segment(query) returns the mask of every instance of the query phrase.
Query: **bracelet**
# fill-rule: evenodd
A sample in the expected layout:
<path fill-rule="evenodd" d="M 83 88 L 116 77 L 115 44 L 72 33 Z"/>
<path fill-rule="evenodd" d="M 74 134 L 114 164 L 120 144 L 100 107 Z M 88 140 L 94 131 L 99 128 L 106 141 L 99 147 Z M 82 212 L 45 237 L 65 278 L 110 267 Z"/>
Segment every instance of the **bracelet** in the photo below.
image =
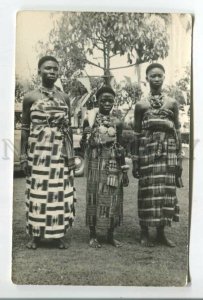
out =
<path fill-rule="evenodd" d="M 24 130 L 29 132 L 30 130 L 30 129 L 23 127 L 21 127 L 21 130 Z"/>
<path fill-rule="evenodd" d="M 28 158 L 27 154 L 21 154 L 20 157 L 20 163 L 26 162 L 28 159 Z"/>
<path fill-rule="evenodd" d="M 22 160 L 21 159 L 20 164 L 24 164 L 22 163 L 27 162 L 27 160 Z"/>
<path fill-rule="evenodd" d="M 132 162 L 133 161 L 138 161 L 139 160 L 139 156 L 137 155 L 131 155 Z"/>
<path fill-rule="evenodd" d="M 24 123 L 23 125 L 22 123 L 21 130 L 30 131 L 30 127 L 29 124 Z"/>
<path fill-rule="evenodd" d="M 183 159 L 183 155 L 180 153 L 177 154 L 177 159 Z"/>

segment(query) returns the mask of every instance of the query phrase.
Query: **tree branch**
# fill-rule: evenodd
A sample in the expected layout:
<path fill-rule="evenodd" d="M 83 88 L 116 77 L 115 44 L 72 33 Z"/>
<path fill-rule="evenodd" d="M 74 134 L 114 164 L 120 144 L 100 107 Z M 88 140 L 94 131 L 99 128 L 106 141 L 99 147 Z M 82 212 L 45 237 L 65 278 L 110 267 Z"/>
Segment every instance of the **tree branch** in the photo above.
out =
<path fill-rule="evenodd" d="M 111 58 L 116 56 L 120 54 L 120 52 L 117 53 L 110 56 L 109 57 Z"/>
<path fill-rule="evenodd" d="M 104 70 L 104 67 L 98 65 L 92 62 L 87 59 L 85 59 L 86 63 L 90 64 L 103 70 Z"/>
<path fill-rule="evenodd" d="M 120 69 L 127 68 L 137 65 L 139 64 L 135 63 L 130 65 L 120 67 L 110 68 L 110 70 Z M 141 62 L 139 65 L 142 64 Z"/>
<path fill-rule="evenodd" d="M 104 38 L 103 40 L 102 35 L 99 35 L 97 31 L 96 34 L 96 35 L 101 42 L 103 43 L 104 42 Z"/>
<path fill-rule="evenodd" d="M 93 37 L 93 40 L 100 42 L 98 43 L 103 43 L 103 41 L 100 36 L 99 38 L 97 34 L 97 38 L 95 37 Z"/>
<path fill-rule="evenodd" d="M 94 46 L 98 49 L 102 51 L 104 51 L 104 48 L 99 47 L 95 42 Z"/>
<path fill-rule="evenodd" d="M 93 59 L 103 59 L 103 57 L 93 57 Z"/>

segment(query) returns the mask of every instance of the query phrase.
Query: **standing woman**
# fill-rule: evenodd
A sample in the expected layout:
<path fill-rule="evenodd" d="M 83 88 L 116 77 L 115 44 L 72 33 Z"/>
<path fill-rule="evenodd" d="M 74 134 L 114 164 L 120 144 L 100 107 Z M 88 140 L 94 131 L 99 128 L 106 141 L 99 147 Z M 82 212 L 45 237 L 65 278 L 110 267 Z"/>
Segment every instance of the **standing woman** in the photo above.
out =
<path fill-rule="evenodd" d="M 116 247 L 121 247 L 121 243 L 114 239 L 114 229 L 122 223 L 123 211 L 123 172 L 126 171 L 127 166 L 125 164 L 123 148 L 120 146 L 120 142 L 122 133 L 122 124 L 117 118 L 112 116 L 110 113 L 114 103 L 115 94 L 113 90 L 110 86 L 104 86 L 97 91 L 96 97 L 99 103 L 99 111 L 94 118 L 94 120 L 88 118 L 84 120 L 84 129 L 81 143 L 86 145 L 87 165 L 87 181 L 86 204 L 86 223 L 89 227 L 90 233 L 89 246 L 95 248 L 100 248 L 101 246 L 97 238 L 97 230 L 101 230 L 107 233 L 107 242 Z"/>
<path fill-rule="evenodd" d="M 155 246 L 149 239 L 148 226 L 156 227 L 157 231 L 157 242 L 173 248 L 175 244 L 167 238 L 164 230 L 166 226 L 171 226 L 171 222 L 179 220 L 178 212 L 179 214 L 178 200 L 176 194 L 176 186 L 180 187 L 182 168 L 181 147 L 181 143 L 178 105 L 176 100 L 168 97 L 162 90 L 165 73 L 164 67 L 160 64 L 154 63 L 148 66 L 146 70 L 146 79 L 150 86 L 150 93 L 147 98 L 137 103 L 135 107 L 135 138 L 132 149 L 133 169 L 133 177 L 139 178 L 138 193 L 138 209 L 139 221 L 141 229 L 141 237 L 140 241 L 143 246 Z"/>
<path fill-rule="evenodd" d="M 58 78 L 59 64 L 55 57 L 49 56 L 43 56 L 38 63 L 38 72 L 41 78 L 41 85 L 35 90 L 25 96 L 23 103 L 22 132 L 21 137 L 21 166 L 25 173 L 26 177 L 26 231 L 31 237 L 31 241 L 26 245 L 30 249 L 36 249 L 41 238 L 50 239 L 56 239 L 59 248 L 63 249 L 67 248 L 63 238 L 67 230 L 73 223 L 75 213 L 74 204 L 75 200 L 74 183 L 74 167 L 73 144 L 72 134 L 70 126 L 70 104 L 67 95 L 56 88 L 54 84 Z"/>

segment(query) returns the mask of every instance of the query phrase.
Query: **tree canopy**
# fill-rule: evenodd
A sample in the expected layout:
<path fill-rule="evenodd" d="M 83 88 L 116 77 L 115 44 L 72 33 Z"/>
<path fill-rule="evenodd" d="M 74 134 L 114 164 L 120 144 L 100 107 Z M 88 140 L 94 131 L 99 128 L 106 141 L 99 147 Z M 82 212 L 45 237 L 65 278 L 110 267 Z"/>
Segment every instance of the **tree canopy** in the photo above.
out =
<path fill-rule="evenodd" d="M 109 72 L 115 68 L 110 67 L 112 59 L 117 55 L 121 56 L 126 55 L 127 59 L 126 63 L 126 67 L 133 65 L 139 65 L 142 63 L 156 60 L 167 56 L 169 48 L 166 22 L 167 15 L 163 18 L 157 14 L 109 12 L 64 12 L 50 33 L 49 42 L 45 44 L 41 41 L 41 52 L 45 52 L 56 56 L 61 61 L 61 75 L 64 80 L 68 80 L 75 71 L 79 69 L 83 71 L 87 63 L 97 68 L 103 70 L 103 74 L 109 76 Z M 116 68 L 120 68 L 119 64 Z"/>

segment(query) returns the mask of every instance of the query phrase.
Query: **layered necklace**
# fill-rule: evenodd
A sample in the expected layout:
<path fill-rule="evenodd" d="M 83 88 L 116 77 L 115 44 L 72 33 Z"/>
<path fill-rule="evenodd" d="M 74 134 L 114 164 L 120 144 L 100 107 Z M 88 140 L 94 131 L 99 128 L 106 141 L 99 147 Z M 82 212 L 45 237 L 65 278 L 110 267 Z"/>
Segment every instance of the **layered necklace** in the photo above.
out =
<path fill-rule="evenodd" d="M 49 100 L 54 100 L 54 96 L 57 90 L 55 86 L 52 88 L 47 88 L 43 86 L 40 86 L 39 89 L 40 92 L 48 97 Z"/>
<path fill-rule="evenodd" d="M 150 94 L 149 97 L 149 101 L 152 108 L 157 109 L 161 108 L 163 104 L 164 100 L 164 96 L 163 93 L 159 93 L 161 94 L 155 95 Z"/>
<path fill-rule="evenodd" d="M 97 116 L 96 121 L 98 125 L 99 133 L 103 134 L 107 134 L 108 136 L 113 137 L 116 135 L 116 131 L 115 127 L 110 118 L 110 115 L 104 115 L 100 113 L 98 113 Z"/>
<path fill-rule="evenodd" d="M 97 123 L 101 126 L 109 127 L 111 125 L 110 116 L 108 115 L 104 115 L 100 113 L 98 113 L 96 119 Z"/>

